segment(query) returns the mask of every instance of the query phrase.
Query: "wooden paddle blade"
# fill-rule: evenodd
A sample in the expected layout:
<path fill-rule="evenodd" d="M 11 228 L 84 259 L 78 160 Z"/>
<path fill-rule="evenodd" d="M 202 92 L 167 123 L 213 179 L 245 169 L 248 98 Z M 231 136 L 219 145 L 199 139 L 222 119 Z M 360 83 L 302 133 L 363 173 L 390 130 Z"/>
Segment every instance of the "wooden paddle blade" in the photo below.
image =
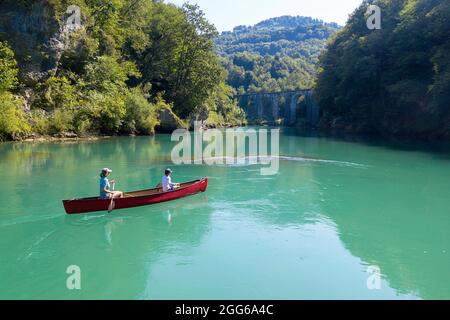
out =
<path fill-rule="evenodd" d="M 108 209 L 108 213 L 111 213 L 114 209 L 115 208 L 115 204 L 114 200 L 112 200 Z"/>

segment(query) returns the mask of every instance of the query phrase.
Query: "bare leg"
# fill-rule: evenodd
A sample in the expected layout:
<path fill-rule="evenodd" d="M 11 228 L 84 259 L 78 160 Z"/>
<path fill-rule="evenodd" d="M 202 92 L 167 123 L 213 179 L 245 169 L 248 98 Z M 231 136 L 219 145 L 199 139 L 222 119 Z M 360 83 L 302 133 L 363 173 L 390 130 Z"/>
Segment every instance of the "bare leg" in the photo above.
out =
<path fill-rule="evenodd" d="M 114 193 L 113 191 L 113 198 L 115 199 L 119 198 L 123 198 L 124 196 L 123 192 L 119 191 L 115 191 Z"/>

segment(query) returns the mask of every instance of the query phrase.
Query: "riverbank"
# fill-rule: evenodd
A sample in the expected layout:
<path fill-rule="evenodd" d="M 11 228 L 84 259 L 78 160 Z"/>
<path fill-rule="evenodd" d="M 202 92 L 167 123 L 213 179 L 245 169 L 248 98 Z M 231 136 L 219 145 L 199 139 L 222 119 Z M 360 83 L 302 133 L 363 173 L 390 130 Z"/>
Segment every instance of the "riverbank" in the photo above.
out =
<path fill-rule="evenodd" d="M 13 140 L 0 141 L 0 143 L 5 142 L 15 143 L 16 142 L 67 142 L 90 141 L 94 141 L 110 139 L 114 137 L 123 137 L 146 136 L 151 137 L 157 134 L 167 134 L 171 132 L 164 131 L 157 131 L 151 135 L 135 135 L 137 134 L 122 135 L 118 134 L 114 135 L 88 134 L 89 135 L 79 135 L 73 132 L 60 133 L 55 135 L 42 135 L 34 133 L 23 137 L 19 137 Z M 206 124 L 205 127 L 206 130 L 215 129 L 221 129 L 236 128 L 241 127 L 244 125 L 233 124 L 230 123 L 226 124 Z M 192 127 L 190 130 L 192 131 Z"/>
<path fill-rule="evenodd" d="M 291 130 L 297 134 L 302 134 L 305 136 L 315 136 L 323 138 L 329 138 L 344 141 L 355 142 L 378 141 L 378 143 L 384 143 L 388 145 L 392 144 L 398 147 L 404 144 L 416 143 L 429 144 L 439 144 L 450 145 L 450 138 L 425 137 L 404 135 L 383 135 L 371 133 L 359 132 L 340 130 L 334 130 L 319 128 L 312 130 L 301 127 L 278 127 L 283 130 Z M 0 143 L 14 143 L 29 142 L 33 143 L 48 142 L 73 142 L 94 141 L 105 140 L 117 137 L 136 137 L 143 136 L 152 137 L 159 134 L 170 134 L 170 132 L 163 131 L 157 132 L 152 135 L 136 135 L 132 134 L 128 135 L 98 135 L 94 134 L 86 135 L 78 135 L 74 133 L 70 133 L 54 135 L 44 135 L 32 134 L 28 136 L 11 140 L 0 141 Z M 227 125 L 206 125 L 204 130 L 220 129 L 241 128 L 246 126 L 229 124 Z M 253 124 L 249 124 L 251 127 L 256 126 Z"/>
<path fill-rule="evenodd" d="M 9 143 L 30 142 L 67 142 L 74 141 L 72 142 L 85 141 L 95 141 L 100 140 L 109 139 L 113 137 L 112 135 L 78 135 L 72 132 L 64 133 L 53 135 L 48 135 L 32 134 L 22 137 L 11 140 L 0 141 L 0 143 Z"/>

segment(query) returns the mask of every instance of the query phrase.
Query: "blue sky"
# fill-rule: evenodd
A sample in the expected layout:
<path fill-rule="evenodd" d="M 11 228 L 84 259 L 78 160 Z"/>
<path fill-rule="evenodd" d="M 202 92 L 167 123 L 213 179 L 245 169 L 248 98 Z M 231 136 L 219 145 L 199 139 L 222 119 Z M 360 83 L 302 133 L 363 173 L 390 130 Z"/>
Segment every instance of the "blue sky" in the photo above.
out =
<path fill-rule="evenodd" d="M 209 21 L 215 24 L 219 31 L 226 31 L 231 30 L 238 25 L 252 25 L 269 18 L 285 15 L 294 15 L 309 16 L 315 18 L 321 19 L 327 22 L 336 22 L 344 26 L 349 14 L 361 4 L 363 0 L 189 0 L 190 3 L 198 3 L 205 13 Z M 165 2 L 170 2 L 181 6 L 187 0 L 169 0 Z"/>

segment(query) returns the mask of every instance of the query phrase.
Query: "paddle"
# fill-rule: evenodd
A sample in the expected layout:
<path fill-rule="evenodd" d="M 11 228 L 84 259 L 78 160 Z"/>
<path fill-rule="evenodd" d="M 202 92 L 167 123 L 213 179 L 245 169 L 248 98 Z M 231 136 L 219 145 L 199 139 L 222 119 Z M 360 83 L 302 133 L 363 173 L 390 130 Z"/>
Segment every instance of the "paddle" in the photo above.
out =
<path fill-rule="evenodd" d="M 108 209 L 108 213 L 110 213 L 114 210 L 115 206 L 114 199 L 114 195 L 112 195 L 111 201 L 109 206 Z M 112 185 L 112 190 L 115 191 L 115 182 L 113 182 Z"/>

